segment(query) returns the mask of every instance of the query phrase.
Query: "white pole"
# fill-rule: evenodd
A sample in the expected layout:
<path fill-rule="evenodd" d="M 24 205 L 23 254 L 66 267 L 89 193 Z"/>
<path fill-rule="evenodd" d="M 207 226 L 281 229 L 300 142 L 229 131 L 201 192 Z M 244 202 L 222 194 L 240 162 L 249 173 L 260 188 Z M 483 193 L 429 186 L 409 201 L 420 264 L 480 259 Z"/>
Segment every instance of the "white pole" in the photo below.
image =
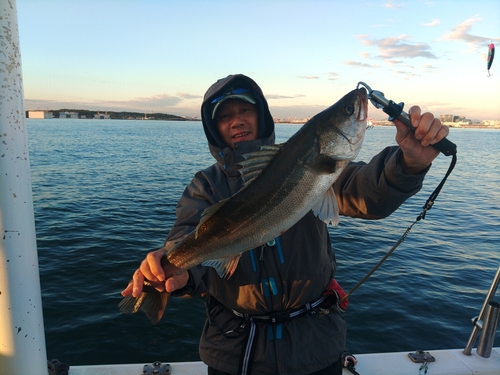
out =
<path fill-rule="evenodd" d="M 40 286 L 29 162 L 25 115 L 16 0 L 0 0 L 0 231 L 0 375 L 48 375 Z"/>

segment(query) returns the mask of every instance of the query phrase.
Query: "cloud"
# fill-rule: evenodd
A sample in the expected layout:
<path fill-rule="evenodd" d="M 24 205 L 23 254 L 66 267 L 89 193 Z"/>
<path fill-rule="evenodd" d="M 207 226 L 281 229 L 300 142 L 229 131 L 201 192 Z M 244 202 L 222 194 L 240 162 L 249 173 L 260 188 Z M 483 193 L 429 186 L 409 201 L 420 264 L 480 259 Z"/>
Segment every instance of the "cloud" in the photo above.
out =
<path fill-rule="evenodd" d="M 440 40 L 461 41 L 466 43 L 474 50 L 483 47 L 485 42 L 489 42 L 491 38 L 487 38 L 474 35 L 470 34 L 470 30 L 474 24 L 482 20 L 480 16 L 475 16 L 467 20 L 454 27 L 451 31 L 445 34 Z"/>
<path fill-rule="evenodd" d="M 187 93 L 176 93 L 176 96 L 180 98 L 188 100 L 195 99 L 202 99 L 203 97 L 199 95 L 195 95 Z"/>
<path fill-rule="evenodd" d="M 27 110 L 36 109 L 49 109 L 53 110 L 66 108 L 71 109 L 101 110 L 124 111 L 149 111 L 165 113 L 171 113 L 175 110 L 177 105 L 181 103 L 183 99 L 177 96 L 163 94 L 159 94 L 148 97 L 140 97 L 129 100 L 119 101 L 74 101 L 70 102 L 66 101 L 42 100 L 34 99 L 25 99 L 25 106 Z"/>
<path fill-rule="evenodd" d="M 329 77 L 328 76 L 328 80 L 337 80 L 339 76 L 339 74 L 334 72 L 329 72 L 327 73 Z"/>
<path fill-rule="evenodd" d="M 403 35 L 396 37 L 392 37 L 379 39 L 371 38 L 367 35 L 358 35 L 357 38 L 361 40 L 362 44 L 366 46 L 374 46 L 378 48 L 379 53 L 378 57 L 383 59 L 404 58 L 404 57 L 411 58 L 420 57 L 432 59 L 438 59 L 430 50 L 430 46 L 423 43 L 410 43 L 410 37 Z"/>
<path fill-rule="evenodd" d="M 393 1 L 388 1 L 388 2 L 384 4 L 385 8 L 392 9 L 401 9 L 404 7 L 400 4 L 398 4 Z"/>
<path fill-rule="evenodd" d="M 305 95 L 301 94 L 297 94 L 292 96 L 288 95 L 270 94 L 271 95 L 266 95 L 267 100 L 272 99 L 293 99 L 303 97 L 305 97 Z"/>
<path fill-rule="evenodd" d="M 164 106 L 168 107 L 177 105 L 183 100 L 177 96 L 168 95 L 164 94 L 159 94 L 153 96 L 147 97 L 137 98 L 127 101 L 108 101 L 109 104 L 114 105 L 124 105 L 128 107 L 131 106 L 138 105 L 142 106 L 145 105 L 149 105 L 155 107 L 159 107 Z"/>
<path fill-rule="evenodd" d="M 381 66 L 377 65 L 373 65 L 365 63 L 355 62 L 357 61 L 348 60 L 350 61 L 344 61 L 343 64 L 355 67 L 368 68 L 378 68 Z"/>
<path fill-rule="evenodd" d="M 404 65 L 404 61 L 400 60 L 385 60 L 385 64 L 386 62 L 387 64 L 392 66 L 397 65 Z"/>
<path fill-rule="evenodd" d="M 422 64 L 422 69 L 425 73 L 436 74 L 438 73 L 438 68 L 430 64 L 424 64 L 423 66 Z"/>
<path fill-rule="evenodd" d="M 309 79 L 307 80 L 314 79 L 318 79 L 321 77 L 317 76 L 297 76 L 298 78 L 303 79 Z"/>
<path fill-rule="evenodd" d="M 436 19 L 428 23 L 423 23 L 422 25 L 427 27 L 431 27 L 436 26 L 440 24 L 440 20 Z"/>
<path fill-rule="evenodd" d="M 413 76 L 411 77 L 416 76 L 418 75 L 416 73 L 402 70 L 393 70 L 394 73 L 406 76 L 406 77 Z"/>

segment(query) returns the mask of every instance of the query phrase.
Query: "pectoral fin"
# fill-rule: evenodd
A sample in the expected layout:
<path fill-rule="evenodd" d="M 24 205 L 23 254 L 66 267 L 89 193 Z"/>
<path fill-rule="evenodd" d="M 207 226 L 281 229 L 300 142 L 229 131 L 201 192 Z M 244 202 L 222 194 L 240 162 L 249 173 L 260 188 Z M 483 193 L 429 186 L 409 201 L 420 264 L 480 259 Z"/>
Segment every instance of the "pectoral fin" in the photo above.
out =
<path fill-rule="evenodd" d="M 202 263 L 203 266 L 209 266 L 213 267 L 221 278 L 230 278 L 236 269 L 238 264 L 241 257 L 241 253 L 235 257 L 218 259 L 214 260 L 209 260 Z"/>
<path fill-rule="evenodd" d="M 321 220 L 328 224 L 331 222 L 334 226 L 338 225 L 339 221 L 339 209 L 336 198 L 333 188 L 329 188 L 323 196 L 315 205 L 312 210 L 315 215 Z"/>

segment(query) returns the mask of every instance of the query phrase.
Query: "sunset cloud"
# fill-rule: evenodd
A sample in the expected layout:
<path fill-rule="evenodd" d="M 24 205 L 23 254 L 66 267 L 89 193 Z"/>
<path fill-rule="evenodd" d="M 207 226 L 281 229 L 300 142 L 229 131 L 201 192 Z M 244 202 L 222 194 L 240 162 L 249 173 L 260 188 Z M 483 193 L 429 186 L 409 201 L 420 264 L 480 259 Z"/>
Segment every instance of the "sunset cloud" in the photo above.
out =
<path fill-rule="evenodd" d="M 301 97 L 305 97 L 306 96 L 302 94 L 292 95 L 287 95 L 273 94 L 270 94 L 266 95 L 267 100 L 268 99 L 293 99 Z"/>
<path fill-rule="evenodd" d="M 473 50 L 483 47 L 485 43 L 489 42 L 490 38 L 483 37 L 474 35 L 470 33 L 472 26 L 482 20 L 480 16 L 475 16 L 467 20 L 454 27 L 451 31 L 445 34 L 440 40 L 463 42 L 467 43 Z"/>
<path fill-rule="evenodd" d="M 358 35 L 357 37 L 363 45 L 377 47 L 379 52 L 379 58 L 385 59 L 404 58 L 404 57 L 411 58 L 421 57 L 425 58 L 434 59 L 438 58 L 431 52 L 430 46 L 424 43 L 412 43 L 410 37 L 403 35 L 396 37 L 381 38 L 381 39 L 372 38 L 367 35 Z"/>
<path fill-rule="evenodd" d="M 150 111 L 168 113 L 184 100 L 177 96 L 163 94 L 159 94 L 148 97 L 140 97 L 129 100 L 115 101 L 108 101 L 104 100 L 94 101 L 73 101 L 73 102 L 49 100 L 25 99 L 25 106 L 27 110 L 38 109 L 64 109 L 62 108 L 73 109 L 100 110 L 127 111 Z"/>

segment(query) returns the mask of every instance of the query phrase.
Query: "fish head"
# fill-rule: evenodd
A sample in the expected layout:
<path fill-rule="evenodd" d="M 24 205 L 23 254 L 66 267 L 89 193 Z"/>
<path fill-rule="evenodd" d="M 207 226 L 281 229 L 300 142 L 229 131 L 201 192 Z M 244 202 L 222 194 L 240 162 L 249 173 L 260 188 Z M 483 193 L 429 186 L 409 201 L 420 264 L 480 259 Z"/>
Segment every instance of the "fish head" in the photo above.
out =
<path fill-rule="evenodd" d="M 327 155 L 336 160 L 352 160 L 356 158 L 361 148 L 366 128 L 368 113 L 367 94 L 365 88 L 361 87 L 350 92 L 343 97 L 337 102 L 314 117 L 319 117 L 317 132 L 317 136 L 320 154 Z"/>

